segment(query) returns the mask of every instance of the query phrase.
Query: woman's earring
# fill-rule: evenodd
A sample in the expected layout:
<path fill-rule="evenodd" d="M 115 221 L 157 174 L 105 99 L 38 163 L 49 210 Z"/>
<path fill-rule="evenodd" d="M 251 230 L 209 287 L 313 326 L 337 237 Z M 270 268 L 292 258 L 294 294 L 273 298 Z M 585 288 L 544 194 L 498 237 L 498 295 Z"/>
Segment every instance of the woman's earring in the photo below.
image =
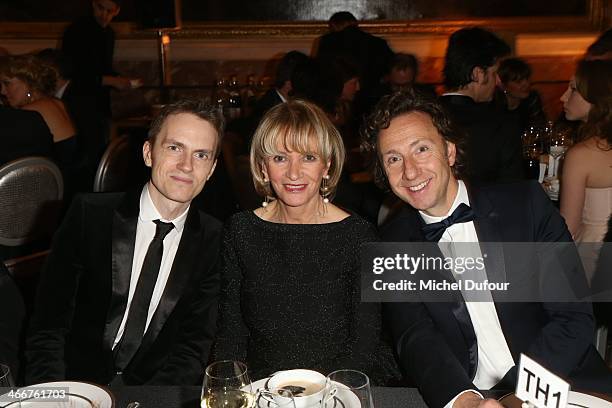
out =
<path fill-rule="evenodd" d="M 28 100 L 28 102 L 31 102 L 32 100 L 32 94 L 28 91 L 26 94 L 26 96 Z"/>
<path fill-rule="evenodd" d="M 328 185 L 328 181 L 330 178 L 329 174 L 327 174 L 323 176 L 323 177 L 320 189 L 320 193 L 324 203 L 326 204 L 330 202 L 329 201 L 330 189 Z"/>
<path fill-rule="evenodd" d="M 269 196 L 266 191 L 264 202 L 263 200 L 262 205 L 262 206 L 265 210 L 269 203 Z M 265 176 L 263 180 L 263 181 L 266 185 L 266 189 L 267 191 L 267 186 L 269 182 L 269 181 Z"/>

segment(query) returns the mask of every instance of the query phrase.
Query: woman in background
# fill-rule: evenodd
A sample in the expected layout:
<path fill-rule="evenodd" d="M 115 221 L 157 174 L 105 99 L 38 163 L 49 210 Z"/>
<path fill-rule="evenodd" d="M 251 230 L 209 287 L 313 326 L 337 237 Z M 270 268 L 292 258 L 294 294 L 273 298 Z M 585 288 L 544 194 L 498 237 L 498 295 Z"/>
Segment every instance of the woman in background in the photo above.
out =
<path fill-rule="evenodd" d="M 57 157 L 60 164 L 64 166 L 72 164 L 76 159 L 76 129 L 62 101 L 54 97 L 55 90 L 58 74 L 51 66 L 31 55 L 9 57 L 8 62 L 3 68 L 0 77 L 2 85 L 2 93 L 12 107 L 38 112 L 44 119 L 52 134 L 55 144 Z"/>
<path fill-rule="evenodd" d="M 41 115 L 48 127 L 53 137 L 55 158 L 62 172 L 64 183 L 64 203 L 69 204 L 72 196 L 76 189 L 77 178 L 79 174 L 76 128 L 63 102 L 54 96 L 59 73 L 51 65 L 32 55 L 8 56 L 8 61 L 0 70 L 0 79 L 3 93 L 11 107 L 38 112 Z"/>
<path fill-rule="evenodd" d="M 397 373 L 391 350 L 381 339 L 380 304 L 360 302 L 360 244 L 377 240 L 373 226 L 357 216 L 348 213 L 330 202 L 341 173 L 345 154 L 342 140 L 326 114 L 313 104 L 297 100 L 275 106 L 266 113 L 254 135 L 250 158 L 255 187 L 265 200 L 260 208 L 233 216 L 226 225 L 224 238 L 221 304 L 215 358 L 246 361 L 253 379 L 266 377 L 279 370 L 295 368 L 313 369 L 325 374 L 340 368 L 358 369 L 368 374 L 374 384 L 383 384 Z"/>
<path fill-rule="evenodd" d="M 500 88 L 503 94 L 496 95 L 496 102 L 508 111 L 517 114 L 522 132 L 531 126 L 538 127 L 542 127 L 546 125 L 546 116 L 543 110 L 541 99 L 537 91 L 531 89 L 531 76 L 532 72 L 530 66 L 523 60 L 519 58 L 508 58 L 501 61 L 498 71 L 498 75 L 501 81 Z"/>
<path fill-rule="evenodd" d="M 612 61 L 597 60 L 593 61 L 582 61 L 578 64 L 575 76 L 571 80 L 568 88 L 561 98 L 567 119 L 582 122 L 579 132 L 579 142 L 569 149 L 564 160 L 561 193 L 561 212 L 575 241 L 579 243 L 579 247 L 589 282 L 592 278 L 599 246 L 592 243 L 601 243 L 607 228 L 607 221 L 612 211 L 612 75 Z"/>

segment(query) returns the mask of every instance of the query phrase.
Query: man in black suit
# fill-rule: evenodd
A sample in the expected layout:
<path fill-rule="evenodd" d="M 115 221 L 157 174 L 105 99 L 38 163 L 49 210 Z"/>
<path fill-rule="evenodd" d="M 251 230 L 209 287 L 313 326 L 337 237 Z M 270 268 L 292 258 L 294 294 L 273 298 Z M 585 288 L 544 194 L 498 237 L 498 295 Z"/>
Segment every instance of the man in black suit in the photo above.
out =
<path fill-rule="evenodd" d="M 29 156 L 34 156 L 53 157 L 53 138 L 46 124 L 40 114 L 36 112 L 11 108 L 6 106 L 0 105 L 0 133 L 2 140 L 2 149 L 0 149 L 0 166 L 16 159 Z"/>
<path fill-rule="evenodd" d="M 167 105 L 153 123 L 143 150 L 145 164 L 151 168 L 151 179 L 142 189 L 126 193 L 87 194 L 76 198 L 54 239 L 52 250 L 42 277 L 27 340 L 26 355 L 27 360 L 26 379 L 28 383 L 67 379 L 88 381 L 104 384 L 112 382 L 129 384 L 197 384 L 207 360 L 214 334 L 218 291 L 217 265 L 221 224 L 190 205 L 214 171 L 223 129 L 223 119 L 215 108 L 197 101 L 186 100 Z"/>
<path fill-rule="evenodd" d="M 82 94 L 77 96 L 82 99 L 86 94 L 89 98 L 88 103 L 89 109 L 94 109 L 98 114 L 95 118 L 99 133 L 103 134 L 105 143 L 109 137 L 111 114 L 111 101 L 110 92 L 111 88 L 121 91 L 131 89 L 133 84 L 130 79 L 117 74 L 113 68 L 113 60 L 115 44 L 115 34 L 110 24 L 115 17 L 119 14 L 121 6 L 121 0 L 91 0 L 92 14 L 78 19 L 68 26 L 62 37 L 62 52 L 69 61 L 73 68 L 71 79 L 73 82 L 72 86 Z M 97 137 L 100 135 L 96 134 L 89 137 Z M 101 125 L 97 122 L 102 120 Z M 98 143 L 97 139 L 92 139 Z"/>
<path fill-rule="evenodd" d="M 390 61 L 394 54 L 385 40 L 368 33 L 359 28 L 357 19 L 349 12 L 343 11 L 333 14 L 328 22 L 331 32 L 322 36 L 319 40 L 315 55 L 322 61 L 328 61 L 340 57 L 347 58 L 357 65 L 361 71 L 360 84 L 362 94 L 367 97 L 388 70 Z"/>
<path fill-rule="evenodd" d="M 447 91 L 441 97 L 441 102 L 449 112 L 453 120 L 465 133 L 468 174 L 470 181 L 502 182 L 519 180 L 523 178 L 520 125 L 516 119 L 508 113 L 497 111 L 491 103 L 498 80 L 497 72 L 500 58 L 510 53 L 509 46 L 492 33 L 477 27 L 458 30 L 450 36 L 445 56 L 444 81 Z"/>
<path fill-rule="evenodd" d="M 590 303 L 500 303 L 492 301 L 466 302 L 460 293 L 452 301 L 385 303 L 385 314 L 394 338 L 400 365 L 419 388 L 430 407 L 456 407 L 499 406 L 494 400 L 483 400 L 478 390 L 495 388 L 512 391 L 516 383 L 516 368 L 520 353 L 525 353 L 581 389 L 612 392 L 610 375 L 591 344 L 594 326 Z M 407 206 L 380 231 L 384 241 L 430 241 L 450 244 L 456 253 L 462 248 L 456 242 L 478 243 L 478 250 L 488 242 L 571 242 L 571 237 L 563 220 L 537 184 L 524 182 L 476 188 L 458 179 L 463 169 L 461 142 L 442 107 L 434 100 L 412 92 L 385 97 L 377 106 L 367 126 L 365 146 L 378 154 L 376 174 Z M 555 279 L 566 277 L 578 293 L 586 293 L 586 282 L 582 269 L 562 266 L 555 274 Z M 489 257 L 484 260 L 486 275 L 491 276 L 505 260 Z M 572 245 L 571 254 L 579 266 L 577 255 Z"/>

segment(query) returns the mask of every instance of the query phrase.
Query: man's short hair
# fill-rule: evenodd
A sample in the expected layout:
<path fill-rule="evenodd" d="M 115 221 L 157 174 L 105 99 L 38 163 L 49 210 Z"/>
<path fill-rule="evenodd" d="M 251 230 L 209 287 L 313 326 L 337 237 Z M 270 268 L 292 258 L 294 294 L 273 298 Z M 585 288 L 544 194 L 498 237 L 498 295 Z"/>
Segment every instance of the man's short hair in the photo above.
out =
<path fill-rule="evenodd" d="M 362 150 L 370 154 L 374 177 L 377 185 L 385 190 L 389 188 L 388 182 L 378 150 L 378 139 L 380 131 L 389 127 L 392 120 L 402 115 L 417 112 L 426 113 L 430 118 L 433 125 L 444 140 L 456 145 L 456 156 L 455 163 L 452 168 L 454 176 L 459 179 L 464 175 L 465 168 L 463 144 L 465 140 L 460 130 L 454 126 L 448 114 L 434 96 L 410 88 L 384 97 L 380 100 L 366 120 L 361 129 L 362 142 L 361 146 Z"/>
<path fill-rule="evenodd" d="M 155 141 L 168 117 L 178 114 L 185 113 L 193 114 L 199 118 L 208 122 L 216 130 L 217 134 L 216 155 L 220 154 L 221 148 L 221 144 L 224 132 L 225 122 L 223 115 L 216 106 L 198 99 L 182 99 L 164 106 L 158 115 L 153 121 L 148 134 L 149 141 L 153 146 Z"/>
<path fill-rule="evenodd" d="M 276 88 L 280 88 L 284 85 L 286 81 L 291 81 L 291 77 L 295 69 L 299 64 L 303 64 L 307 61 L 309 57 L 303 53 L 298 51 L 293 50 L 285 54 L 280 61 L 276 71 L 275 86 Z"/>
<path fill-rule="evenodd" d="M 444 84 L 449 89 L 459 89 L 473 82 L 473 78 L 472 74 L 475 67 L 479 67 L 485 69 L 495 65 L 498 59 L 510 53 L 510 47 L 502 40 L 494 34 L 488 31 L 478 27 L 460 29 L 450 36 L 445 57 L 445 64 L 443 72 L 444 76 Z"/>
<path fill-rule="evenodd" d="M 351 13 L 347 11 L 341 11 L 333 14 L 328 21 L 328 25 L 332 31 L 340 31 L 348 26 L 357 25 L 358 21 L 355 16 Z"/>

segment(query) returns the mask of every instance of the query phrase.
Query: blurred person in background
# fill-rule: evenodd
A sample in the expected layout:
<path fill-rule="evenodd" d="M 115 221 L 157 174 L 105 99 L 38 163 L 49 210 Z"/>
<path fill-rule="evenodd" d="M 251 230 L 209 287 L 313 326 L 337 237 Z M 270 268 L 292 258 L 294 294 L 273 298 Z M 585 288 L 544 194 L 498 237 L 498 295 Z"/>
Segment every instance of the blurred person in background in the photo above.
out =
<path fill-rule="evenodd" d="M 71 172 L 77 161 L 77 130 L 63 102 L 54 96 L 58 75 L 55 69 L 33 55 L 10 56 L 7 63 L 3 66 L 0 75 L 2 83 L 2 93 L 12 107 L 37 112 L 41 115 L 53 136 L 55 156 L 66 177 Z"/>
<path fill-rule="evenodd" d="M 445 56 L 444 81 L 447 91 L 440 97 L 440 101 L 450 114 L 451 118 L 465 135 L 468 179 L 473 181 L 490 182 L 506 182 L 519 180 L 524 177 L 522 157 L 521 134 L 517 119 L 506 113 L 498 111 L 491 103 L 498 81 L 497 73 L 501 59 L 510 53 L 510 48 L 504 41 L 491 32 L 478 27 L 459 29 L 450 36 Z"/>
<path fill-rule="evenodd" d="M 531 88 L 531 77 L 532 71 L 530 66 L 523 60 L 519 58 L 508 58 L 501 61 L 498 71 L 498 75 L 501 82 L 495 97 L 496 104 L 502 109 L 506 111 L 515 113 L 518 117 L 521 130 L 523 133 L 529 126 L 540 127 L 545 127 L 547 119 L 542 106 L 542 102 L 539 93 Z"/>
<path fill-rule="evenodd" d="M 95 97 L 95 109 L 101 116 L 101 125 L 106 141 L 109 137 L 111 116 L 110 89 L 123 90 L 132 89 L 134 83 L 128 78 L 118 75 L 113 68 L 113 61 L 115 42 L 115 34 L 110 24 L 115 17 L 119 14 L 121 6 L 121 0 L 92 0 L 92 14 L 81 18 L 72 23 L 64 32 L 62 40 L 62 51 L 69 60 L 73 67 L 73 80 L 78 87 L 92 93 Z"/>

